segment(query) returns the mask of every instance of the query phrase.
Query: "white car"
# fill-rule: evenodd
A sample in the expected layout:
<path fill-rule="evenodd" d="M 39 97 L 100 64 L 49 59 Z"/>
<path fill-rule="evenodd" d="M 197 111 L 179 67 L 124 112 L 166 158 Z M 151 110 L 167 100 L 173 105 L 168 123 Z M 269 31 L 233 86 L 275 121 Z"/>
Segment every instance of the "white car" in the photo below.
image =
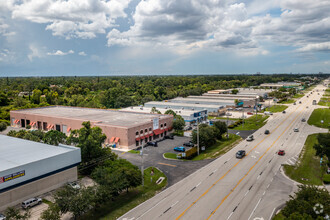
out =
<path fill-rule="evenodd" d="M 80 189 L 80 185 L 76 182 L 69 182 L 68 185 L 74 189 L 80 190 L 78 189 Z"/>
<path fill-rule="evenodd" d="M 253 141 L 254 139 L 253 135 L 249 135 L 246 140 L 247 141 Z"/>
<path fill-rule="evenodd" d="M 299 132 L 299 129 L 298 128 L 294 128 L 294 132 Z"/>
<path fill-rule="evenodd" d="M 226 116 L 232 116 L 232 114 L 228 112 L 227 114 L 226 112 Z"/>
<path fill-rule="evenodd" d="M 6 217 L 2 214 L 0 212 L 0 220 L 6 220 Z"/>
<path fill-rule="evenodd" d="M 24 201 L 24 203 L 23 201 L 21 205 L 23 209 L 25 209 L 38 205 L 42 203 L 42 199 L 40 198 L 32 198 L 27 200 Z"/>

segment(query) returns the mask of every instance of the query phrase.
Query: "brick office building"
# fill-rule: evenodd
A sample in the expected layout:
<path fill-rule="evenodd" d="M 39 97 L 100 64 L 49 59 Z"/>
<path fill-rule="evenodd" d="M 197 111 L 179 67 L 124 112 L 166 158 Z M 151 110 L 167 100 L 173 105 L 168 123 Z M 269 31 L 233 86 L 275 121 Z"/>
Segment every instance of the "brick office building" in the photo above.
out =
<path fill-rule="evenodd" d="M 173 115 L 165 115 L 145 113 L 128 112 L 122 111 L 74 107 L 58 106 L 50 106 L 52 107 L 47 107 L 28 109 L 16 110 L 10 112 L 11 122 L 11 126 L 16 127 L 26 127 L 27 125 L 31 125 L 31 129 L 50 130 L 57 130 L 69 135 L 70 131 L 76 129 L 81 129 L 83 121 L 90 121 L 91 126 L 97 126 L 101 128 L 103 132 L 107 137 L 105 143 L 114 145 L 118 148 L 125 148 L 132 149 L 142 145 L 149 141 L 160 139 L 168 133 L 172 129 L 173 119 Z"/>

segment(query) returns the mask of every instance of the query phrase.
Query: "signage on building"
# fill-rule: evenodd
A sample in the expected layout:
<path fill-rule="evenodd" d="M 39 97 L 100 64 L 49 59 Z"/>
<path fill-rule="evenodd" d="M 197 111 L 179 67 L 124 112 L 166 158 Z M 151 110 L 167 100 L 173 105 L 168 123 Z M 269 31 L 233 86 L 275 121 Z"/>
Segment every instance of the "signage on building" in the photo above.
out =
<path fill-rule="evenodd" d="M 153 130 L 159 129 L 159 118 L 154 118 L 153 121 Z"/>
<path fill-rule="evenodd" d="M 1 177 L 0 178 L 0 183 L 8 182 L 9 181 L 20 177 L 25 176 L 25 170 L 24 170 L 22 171 L 21 171 L 11 174 Z"/>

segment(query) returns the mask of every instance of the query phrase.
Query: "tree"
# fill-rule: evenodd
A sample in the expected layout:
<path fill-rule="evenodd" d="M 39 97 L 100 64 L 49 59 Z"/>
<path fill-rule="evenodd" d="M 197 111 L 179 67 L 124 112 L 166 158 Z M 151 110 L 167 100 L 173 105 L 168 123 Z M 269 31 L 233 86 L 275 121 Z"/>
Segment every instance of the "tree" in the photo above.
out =
<path fill-rule="evenodd" d="M 34 89 L 33 92 L 31 99 L 32 103 L 37 104 L 41 103 L 40 102 L 40 98 L 42 94 L 42 93 L 43 92 L 38 89 Z"/>
<path fill-rule="evenodd" d="M 176 130 L 183 130 L 184 126 L 185 126 L 185 122 L 182 116 L 178 115 L 177 114 L 174 118 L 173 124 L 173 128 Z"/>
<path fill-rule="evenodd" d="M 330 133 L 319 133 L 317 137 L 318 143 L 317 143 L 313 146 L 316 151 L 316 155 L 322 157 L 325 155 L 329 158 L 330 158 Z"/>
<path fill-rule="evenodd" d="M 61 219 L 60 210 L 60 209 L 56 203 L 54 204 L 50 204 L 47 210 L 43 211 L 41 215 L 41 219 L 46 220 L 59 220 Z"/>
<path fill-rule="evenodd" d="M 236 94 L 240 91 L 236 89 L 232 89 L 234 90 L 231 90 L 232 95 L 233 94 Z"/>
<path fill-rule="evenodd" d="M 213 126 L 212 127 L 208 125 L 204 124 L 200 124 L 199 127 L 199 140 L 200 146 L 203 146 L 208 147 L 213 145 L 216 141 L 216 130 L 218 129 Z M 197 144 L 197 130 L 193 130 L 192 135 L 192 139 L 193 143 Z"/>
<path fill-rule="evenodd" d="M 216 138 L 220 140 L 222 139 L 222 135 L 227 132 L 227 126 L 225 122 L 220 121 L 216 121 L 214 124 L 214 125 L 216 129 L 215 134 Z"/>
<path fill-rule="evenodd" d="M 59 131 L 55 130 L 50 130 L 45 134 L 43 139 L 44 143 L 57 146 L 61 143 L 65 143 L 66 137 L 67 136 L 63 133 Z"/>
<path fill-rule="evenodd" d="M 166 109 L 165 114 L 173 115 L 175 117 L 177 114 L 171 109 L 167 110 Z"/>
<path fill-rule="evenodd" d="M 28 210 L 27 210 L 23 213 L 21 213 L 19 209 L 12 207 L 10 207 L 5 210 L 5 212 L 6 220 L 26 220 L 30 218 L 31 214 L 28 208 Z"/>
<path fill-rule="evenodd" d="M 4 131 L 5 129 L 6 131 L 7 125 L 5 122 L 0 122 L 0 132 Z"/>
<path fill-rule="evenodd" d="M 9 101 L 9 100 L 6 94 L 2 92 L 0 92 L 0 106 L 4 106 L 8 105 Z"/>
<path fill-rule="evenodd" d="M 304 217 L 299 219 L 319 219 L 319 217 L 323 217 L 320 219 L 324 219 L 326 213 L 330 213 L 330 196 L 329 192 L 325 189 L 318 188 L 314 186 L 308 185 L 300 185 L 298 190 L 294 196 L 290 196 L 290 200 L 286 202 L 286 206 L 281 211 L 283 215 L 289 219 L 298 219 L 295 217 L 300 217 L 300 215 Z M 324 208 L 323 213 L 317 214 L 313 209 L 316 204 L 321 204 Z"/>

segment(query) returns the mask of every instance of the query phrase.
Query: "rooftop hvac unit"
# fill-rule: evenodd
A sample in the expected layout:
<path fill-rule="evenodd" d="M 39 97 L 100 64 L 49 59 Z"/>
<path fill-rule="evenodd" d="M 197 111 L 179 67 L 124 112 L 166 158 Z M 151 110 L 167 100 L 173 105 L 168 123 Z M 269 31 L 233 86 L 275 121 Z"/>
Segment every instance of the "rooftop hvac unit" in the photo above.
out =
<path fill-rule="evenodd" d="M 191 109 L 194 110 L 194 108 Z"/>

